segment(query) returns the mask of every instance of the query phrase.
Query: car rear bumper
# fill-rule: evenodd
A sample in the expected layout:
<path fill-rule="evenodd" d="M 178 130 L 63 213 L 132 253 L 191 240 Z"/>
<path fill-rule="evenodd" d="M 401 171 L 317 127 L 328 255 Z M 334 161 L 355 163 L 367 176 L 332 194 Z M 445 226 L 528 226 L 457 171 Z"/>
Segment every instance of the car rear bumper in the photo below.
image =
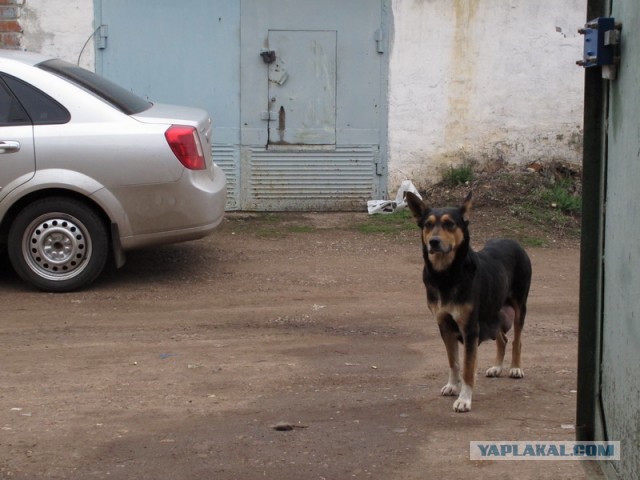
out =
<path fill-rule="evenodd" d="M 213 171 L 213 178 L 205 171 L 186 171 L 179 181 L 174 184 L 139 186 L 135 186 L 130 199 L 125 189 L 113 193 L 120 199 L 129 215 L 130 232 L 121 232 L 120 243 L 124 251 L 135 249 L 152 245 L 185 241 L 201 238 L 211 233 L 224 217 L 226 201 L 226 178 L 221 168 L 214 164 Z"/>
<path fill-rule="evenodd" d="M 201 226 L 171 231 L 167 231 L 150 234 L 144 234 L 126 237 L 121 237 L 121 245 L 123 250 L 127 251 L 154 245 L 182 242 L 202 238 L 210 234 L 219 224 L 222 220 L 224 216 L 220 216 L 215 222 Z"/>

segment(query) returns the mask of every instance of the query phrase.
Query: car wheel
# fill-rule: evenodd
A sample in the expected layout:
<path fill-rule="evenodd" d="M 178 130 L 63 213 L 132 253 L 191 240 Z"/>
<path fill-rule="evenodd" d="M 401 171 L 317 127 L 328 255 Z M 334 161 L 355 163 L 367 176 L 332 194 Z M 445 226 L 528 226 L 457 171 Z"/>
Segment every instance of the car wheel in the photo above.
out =
<path fill-rule="evenodd" d="M 18 275 L 24 280 L 42 290 L 54 292 L 64 292 L 78 289 L 87 285 L 94 281 L 104 268 L 108 255 L 109 241 L 106 227 L 94 210 L 78 200 L 60 197 L 40 199 L 29 205 L 20 212 L 11 225 L 8 238 L 8 251 L 10 260 Z"/>

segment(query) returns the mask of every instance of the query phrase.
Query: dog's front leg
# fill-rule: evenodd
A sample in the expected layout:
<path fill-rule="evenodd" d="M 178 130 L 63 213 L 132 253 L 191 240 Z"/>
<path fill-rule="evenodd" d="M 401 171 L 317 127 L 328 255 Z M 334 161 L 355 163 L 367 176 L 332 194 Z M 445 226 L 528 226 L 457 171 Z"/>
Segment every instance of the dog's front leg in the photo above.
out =
<path fill-rule="evenodd" d="M 441 395 L 446 396 L 454 396 L 459 394 L 460 390 L 460 370 L 458 348 L 459 343 L 458 338 L 459 334 L 452 319 L 447 314 L 445 317 L 437 319 L 441 335 L 446 348 L 449 366 L 449 375 L 447 384 L 441 390 Z"/>
<path fill-rule="evenodd" d="M 459 396 L 452 406 L 455 412 L 467 412 L 471 410 L 472 396 L 475 378 L 475 374 L 477 362 L 477 352 L 478 344 L 476 336 L 466 336 L 464 340 L 464 360 L 462 372 L 462 382 Z"/>

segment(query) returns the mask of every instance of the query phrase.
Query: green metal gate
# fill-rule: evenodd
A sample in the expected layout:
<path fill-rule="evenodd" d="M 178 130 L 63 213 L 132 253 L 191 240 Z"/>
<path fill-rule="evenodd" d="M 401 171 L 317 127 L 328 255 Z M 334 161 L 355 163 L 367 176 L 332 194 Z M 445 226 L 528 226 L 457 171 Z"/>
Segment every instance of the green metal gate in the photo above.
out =
<path fill-rule="evenodd" d="M 581 295 L 577 435 L 579 440 L 605 440 L 621 442 L 621 461 L 605 463 L 605 471 L 610 478 L 636 479 L 640 474 L 640 290 L 640 201 L 637 196 L 640 179 L 640 96 L 638 92 L 640 81 L 640 3 L 636 0 L 589 0 L 588 20 L 609 15 L 622 24 L 619 47 L 620 61 L 615 80 L 602 80 L 600 68 L 587 68 L 585 87 L 585 123 L 583 241 L 581 267 Z"/>

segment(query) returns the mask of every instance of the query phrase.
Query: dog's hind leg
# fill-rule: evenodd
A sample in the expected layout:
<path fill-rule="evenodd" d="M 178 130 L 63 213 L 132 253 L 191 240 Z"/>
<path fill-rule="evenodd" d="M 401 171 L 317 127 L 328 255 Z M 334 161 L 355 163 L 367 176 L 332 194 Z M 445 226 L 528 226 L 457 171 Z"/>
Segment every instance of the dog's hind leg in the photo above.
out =
<path fill-rule="evenodd" d="M 504 332 L 500 331 L 496 339 L 496 356 L 494 366 L 490 367 L 486 372 L 486 377 L 499 377 L 502 373 L 503 367 L 503 363 L 506 351 L 506 347 L 508 340 L 507 336 Z"/>
<path fill-rule="evenodd" d="M 509 377 L 514 378 L 524 378 L 524 372 L 521 366 L 521 362 L 522 342 L 521 338 L 526 312 L 526 305 L 522 305 L 520 308 L 516 308 L 516 312 L 514 324 L 514 336 L 512 350 L 512 360 L 509 373 Z"/>
<path fill-rule="evenodd" d="M 506 347 L 508 340 L 506 333 L 510 330 L 514 322 L 515 316 L 515 310 L 509 305 L 505 305 L 499 313 L 500 329 L 496 339 L 496 358 L 493 366 L 486 371 L 486 377 L 498 377 L 502 374 L 503 368 L 503 363 L 506 351 Z"/>

